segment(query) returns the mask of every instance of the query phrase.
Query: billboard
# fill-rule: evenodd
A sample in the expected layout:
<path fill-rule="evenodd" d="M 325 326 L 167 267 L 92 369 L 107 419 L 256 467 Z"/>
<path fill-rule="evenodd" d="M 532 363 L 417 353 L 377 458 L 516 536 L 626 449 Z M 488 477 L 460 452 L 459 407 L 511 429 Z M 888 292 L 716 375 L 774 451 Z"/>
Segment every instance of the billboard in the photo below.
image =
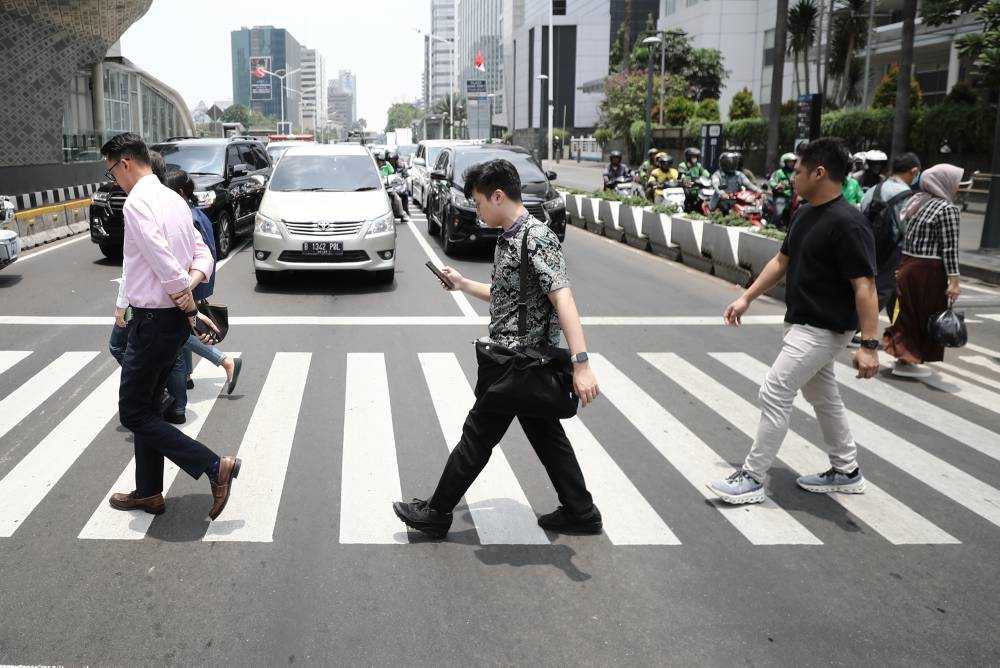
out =
<path fill-rule="evenodd" d="M 250 66 L 250 101 L 267 101 L 273 99 L 272 83 L 272 79 L 271 75 L 265 72 L 271 70 L 271 56 L 259 56 L 249 58 Z"/>

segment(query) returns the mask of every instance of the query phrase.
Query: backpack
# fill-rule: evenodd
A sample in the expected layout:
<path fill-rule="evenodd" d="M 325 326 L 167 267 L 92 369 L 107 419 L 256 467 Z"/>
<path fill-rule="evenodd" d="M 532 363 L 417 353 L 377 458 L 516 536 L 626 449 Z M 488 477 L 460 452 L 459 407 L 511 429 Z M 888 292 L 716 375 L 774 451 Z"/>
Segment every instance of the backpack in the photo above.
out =
<path fill-rule="evenodd" d="M 905 228 L 898 214 L 897 205 L 915 194 L 913 190 L 909 189 L 899 193 L 888 200 L 883 200 L 882 195 L 883 182 L 875 186 L 875 192 L 872 200 L 865 214 L 872 226 L 875 240 L 876 262 L 880 268 L 892 256 L 902 240 L 905 233 Z"/>

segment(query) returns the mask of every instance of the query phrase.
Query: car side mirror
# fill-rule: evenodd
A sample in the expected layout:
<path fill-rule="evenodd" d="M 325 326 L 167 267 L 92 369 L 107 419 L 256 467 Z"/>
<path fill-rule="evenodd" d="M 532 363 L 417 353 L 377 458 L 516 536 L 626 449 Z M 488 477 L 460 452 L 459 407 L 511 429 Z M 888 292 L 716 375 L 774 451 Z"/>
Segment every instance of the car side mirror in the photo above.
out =
<path fill-rule="evenodd" d="M 425 166 L 426 162 L 424 158 L 416 157 L 412 159 L 412 164 L 414 165 Z"/>
<path fill-rule="evenodd" d="M 433 170 L 430 175 L 432 180 L 447 180 L 447 175 L 444 171 L 440 170 Z"/>
<path fill-rule="evenodd" d="M 231 167 L 231 176 L 243 176 L 249 173 L 251 170 L 249 165 L 242 163 L 236 164 Z"/>
<path fill-rule="evenodd" d="M 552 171 L 547 171 L 546 174 L 547 179 L 551 181 L 552 180 L 556 180 L 557 176 L 556 172 Z"/>

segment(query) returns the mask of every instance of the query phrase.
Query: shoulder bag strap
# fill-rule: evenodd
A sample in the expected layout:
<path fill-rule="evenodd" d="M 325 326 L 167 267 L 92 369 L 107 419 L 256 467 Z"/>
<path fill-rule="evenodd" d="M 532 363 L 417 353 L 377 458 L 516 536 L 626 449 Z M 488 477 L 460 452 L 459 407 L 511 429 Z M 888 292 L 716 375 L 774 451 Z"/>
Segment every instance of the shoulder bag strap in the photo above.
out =
<path fill-rule="evenodd" d="M 518 310 L 518 336 L 526 346 L 527 343 L 527 283 L 529 275 L 528 238 L 530 231 L 530 224 L 525 222 L 521 248 L 521 257 L 519 271 L 520 278 Z M 551 313 L 545 323 L 542 344 L 548 345 L 551 322 Z"/>

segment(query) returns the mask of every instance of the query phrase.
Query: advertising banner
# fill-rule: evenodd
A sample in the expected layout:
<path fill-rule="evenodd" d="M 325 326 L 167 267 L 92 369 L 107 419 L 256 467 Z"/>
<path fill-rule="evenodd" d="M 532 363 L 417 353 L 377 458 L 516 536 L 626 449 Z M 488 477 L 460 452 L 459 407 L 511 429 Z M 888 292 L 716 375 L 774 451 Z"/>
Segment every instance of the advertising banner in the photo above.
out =
<path fill-rule="evenodd" d="M 251 80 L 250 101 L 266 101 L 271 100 L 273 96 L 272 85 L 272 76 L 265 72 L 271 70 L 271 56 L 250 57 Z"/>

